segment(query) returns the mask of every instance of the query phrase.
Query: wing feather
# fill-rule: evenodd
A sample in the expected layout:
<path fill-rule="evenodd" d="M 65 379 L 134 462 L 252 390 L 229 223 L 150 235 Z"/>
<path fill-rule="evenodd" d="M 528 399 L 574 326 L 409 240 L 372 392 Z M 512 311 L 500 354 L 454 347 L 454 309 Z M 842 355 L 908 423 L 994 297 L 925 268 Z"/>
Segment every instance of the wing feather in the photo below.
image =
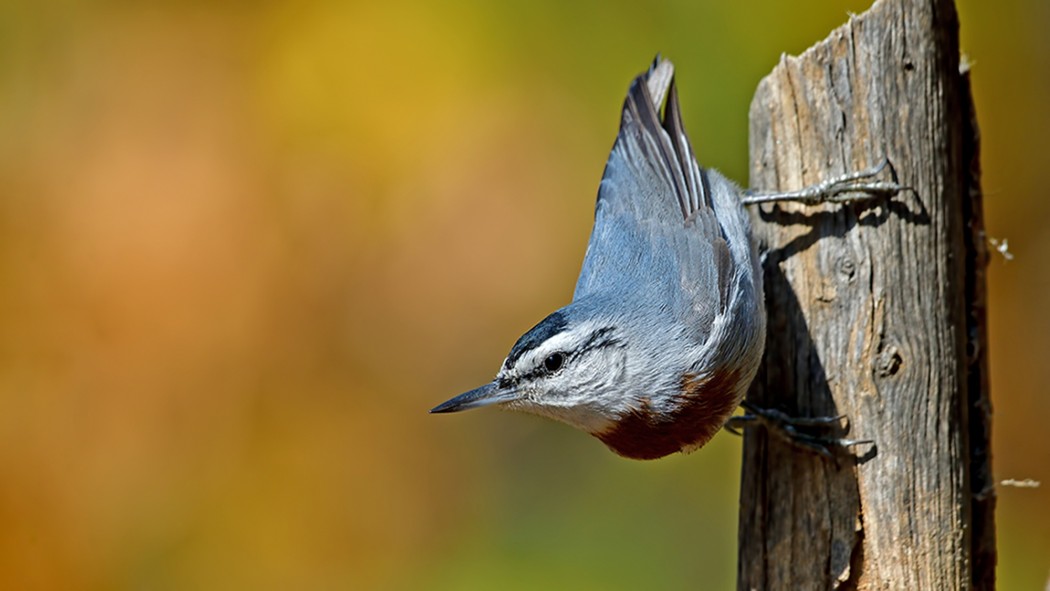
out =
<path fill-rule="evenodd" d="M 599 190 L 594 227 L 574 296 L 576 300 L 598 292 L 626 297 L 652 289 L 660 289 L 662 294 L 679 294 L 669 303 L 679 313 L 706 328 L 725 309 L 735 264 L 712 203 L 710 184 L 705 171 L 699 167 L 684 128 L 671 62 L 657 58 L 650 70 L 633 80 L 624 103 L 620 130 L 607 163 Z M 681 289 L 668 289 L 668 282 L 678 282 Z M 659 105 L 666 104 L 661 118 Z"/>

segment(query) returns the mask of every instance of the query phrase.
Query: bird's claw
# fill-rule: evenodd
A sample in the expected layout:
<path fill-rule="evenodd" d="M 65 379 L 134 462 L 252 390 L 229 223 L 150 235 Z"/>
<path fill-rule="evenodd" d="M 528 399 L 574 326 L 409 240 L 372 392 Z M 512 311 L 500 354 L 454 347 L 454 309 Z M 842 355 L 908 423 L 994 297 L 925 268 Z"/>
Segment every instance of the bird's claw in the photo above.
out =
<path fill-rule="evenodd" d="M 896 171 L 888 158 L 884 158 L 879 165 L 864 170 L 843 175 L 794 191 L 778 193 L 762 193 L 746 192 L 742 200 L 745 205 L 749 205 L 785 201 L 791 201 L 809 204 L 858 202 L 879 198 L 890 198 L 903 191 L 912 190 L 909 186 L 899 185 Z M 888 167 L 891 179 L 887 181 L 874 179 Z"/>
<path fill-rule="evenodd" d="M 835 459 L 835 452 L 842 452 L 852 447 L 873 444 L 874 440 L 864 439 L 850 439 L 828 435 L 815 434 L 806 431 L 817 430 L 821 431 L 836 430 L 844 434 L 848 433 L 850 428 L 848 417 L 844 415 L 816 417 L 793 417 L 777 409 L 762 408 L 746 402 L 741 405 L 747 413 L 732 417 L 724 427 L 729 431 L 740 436 L 742 427 L 763 425 L 769 433 L 792 445 L 830 459 Z"/>

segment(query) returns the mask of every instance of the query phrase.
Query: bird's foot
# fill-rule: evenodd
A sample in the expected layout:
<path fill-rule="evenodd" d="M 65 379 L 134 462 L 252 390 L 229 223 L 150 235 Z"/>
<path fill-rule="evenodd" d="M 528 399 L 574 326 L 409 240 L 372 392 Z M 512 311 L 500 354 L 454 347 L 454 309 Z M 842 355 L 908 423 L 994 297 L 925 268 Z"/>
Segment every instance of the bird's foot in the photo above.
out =
<path fill-rule="evenodd" d="M 897 173 L 887 157 L 877 166 L 864 170 L 829 179 L 820 183 L 795 191 L 776 193 L 761 193 L 746 191 L 741 201 L 746 205 L 751 205 L 776 202 L 791 201 L 807 204 L 856 202 L 879 198 L 891 198 L 901 192 L 913 189 L 898 183 Z M 885 170 L 889 171 L 890 180 L 878 180 L 877 177 Z"/>
<path fill-rule="evenodd" d="M 835 455 L 855 446 L 873 444 L 874 440 L 864 439 L 851 439 L 833 436 L 834 431 L 849 433 L 849 421 L 845 415 L 822 417 L 792 417 L 781 411 L 770 408 L 762 408 L 745 401 L 741 406 L 746 410 L 745 414 L 731 417 L 724 427 L 729 431 L 740 436 L 742 428 L 761 425 L 771 434 L 794 446 L 830 459 L 835 459 Z"/>

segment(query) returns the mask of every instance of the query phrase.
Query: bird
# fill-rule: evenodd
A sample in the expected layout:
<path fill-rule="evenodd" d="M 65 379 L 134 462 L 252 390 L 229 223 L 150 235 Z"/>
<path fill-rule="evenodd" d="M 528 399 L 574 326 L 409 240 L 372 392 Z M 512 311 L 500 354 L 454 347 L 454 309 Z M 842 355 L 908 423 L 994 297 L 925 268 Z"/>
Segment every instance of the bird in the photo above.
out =
<path fill-rule="evenodd" d="M 833 180 L 825 185 L 791 194 L 751 195 L 717 171 L 699 165 L 684 127 L 672 63 L 658 54 L 647 71 L 633 78 L 623 105 L 619 129 L 599 184 L 593 227 L 571 302 L 542 319 L 516 341 L 492 381 L 431 408 L 430 413 L 450 413 L 491 405 L 544 417 L 570 425 L 597 438 L 619 456 L 646 461 L 700 448 L 725 426 L 742 402 L 763 357 L 766 325 L 761 260 L 745 205 L 784 199 L 810 201 L 834 199 L 847 188 L 876 194 L 881 185 L 855 187 L 848 183 L 872 176 L 878 169 Z"/>

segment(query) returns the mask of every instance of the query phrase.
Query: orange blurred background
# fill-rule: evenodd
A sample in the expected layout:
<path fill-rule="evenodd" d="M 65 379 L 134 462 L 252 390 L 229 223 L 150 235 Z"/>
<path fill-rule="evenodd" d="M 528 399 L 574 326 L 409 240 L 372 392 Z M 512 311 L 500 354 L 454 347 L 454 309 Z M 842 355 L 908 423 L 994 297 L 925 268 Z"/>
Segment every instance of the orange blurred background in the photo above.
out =
<path fill-rule="evenodd" d="M 730 589 L 734 581 L 740 440 L 720 435 L 700 453 L 647 463 L 621 460 L 589 437 L 537 418 L 493 412 L 434 418 L 427 408 L 490 378 L 517 335 L 570 297 L 592 220 L 594 196 L 629 80 L 660 50 L 677 63 L 684 115 L 703 163 L 747 181 L 747 109 L 755 86 L 785 52 L 798 54 L 866 2 L 664 2 L 644 9 L 627 3 L 313 2 L 8 2 L 0 6 L 0 491 L 0 587 L 7 589 Z M 990 271 L 995 467 L 999 477 L 1041 479 L 1043 489 L 1003 489 L 999 506 L 1001 588 L 1041 589 L 1050 573 L 1050 444 L 1046 437 L 1050 344 L 1050 200 L 1045 198 L 1050 91 L 1050 6 L 1044 0 L 960 1 L 963 46 L 971 61 L 983 139 L 987 224 L 992 236 L 1008 239 L 1015 261 L 994 258 Z"/>

